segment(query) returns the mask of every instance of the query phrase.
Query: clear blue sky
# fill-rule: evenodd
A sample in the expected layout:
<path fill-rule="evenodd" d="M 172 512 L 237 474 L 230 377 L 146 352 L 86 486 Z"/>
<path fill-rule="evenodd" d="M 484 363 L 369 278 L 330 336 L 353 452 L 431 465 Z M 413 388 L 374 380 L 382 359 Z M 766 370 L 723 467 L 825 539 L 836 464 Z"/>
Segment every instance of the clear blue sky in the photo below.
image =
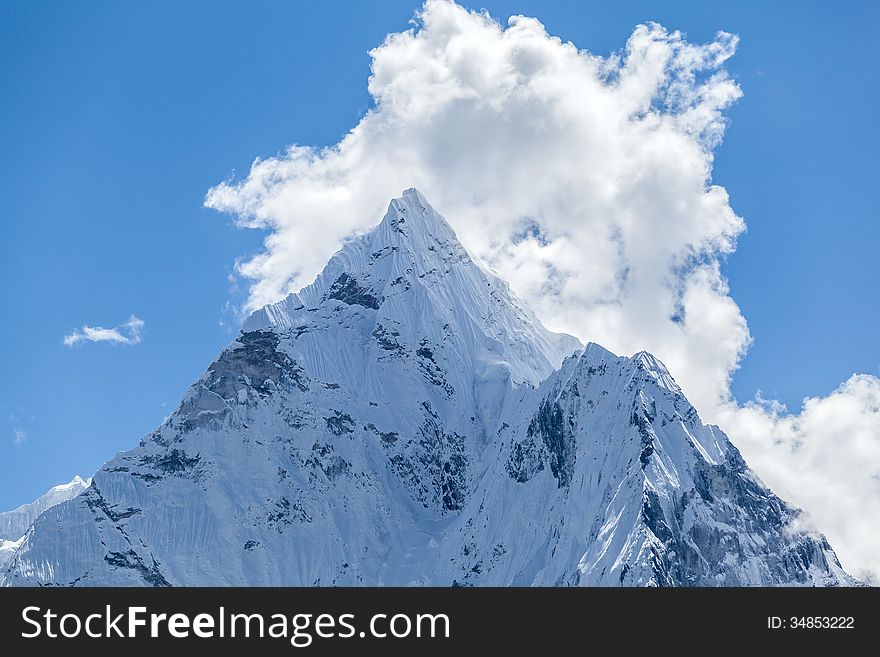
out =
<path fill-rule="evenodd" d="M 4 2 L 0 6 L 0 293 L 4 317 L 0 325 L 0 511 L 30 500 L 50 485 L 94 472 L 104 461 L 155 427 L 233 334 L 219 324 L 226 301 L 242 301 L 226 280 L 236 257 L 257 251 L 261 235 L 233 228 L 228 219 L 201 207 L 206 189 L 234 173 L 244 174 L 255 155 L 273 155 L 290 143 L 334 144 L 368 108 L 369 50 L 389 32 L 406 28 L 417 0 L 378 3 L 214 2 Z M 880 227 L 876 200 L 878 71 L 875 46 L 880 2 L 758 2 L 523 2 L 479 2 L 500 19 L 517 12 L 540 17 L 550 32 L 601 55 L 622 47 L 635 24 L 653 19 L 703 42 L 721 28 L 739 34 L 743 42 L 729 66 L 746 94 L 730 114 L 732 122 L 716 160 L 715 179 L 729 190 L 734 207 L 750 228 L 724 269 L 756 340 L 732 386 L 739 400 L 751 399 L 757 388 L 797 409 L 803 396 L 828 393 L 855 371 L 878 374 L 880 305 L 876 271 Z M 140 345 L 87 344 L 73 350 L 62 345 L 62 336 L 84 323 L 113 327 L 134 313 L 147 322 Z M 26 431 L 27 441 L 15 445 L 15 428 Z"/>

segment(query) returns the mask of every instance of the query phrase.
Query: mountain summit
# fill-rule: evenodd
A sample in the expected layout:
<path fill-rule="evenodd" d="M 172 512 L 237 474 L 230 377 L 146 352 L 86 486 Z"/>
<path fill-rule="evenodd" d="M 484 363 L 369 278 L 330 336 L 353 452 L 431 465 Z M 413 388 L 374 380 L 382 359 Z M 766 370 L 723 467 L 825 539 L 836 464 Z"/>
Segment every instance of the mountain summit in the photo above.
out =
<path fill-rule="evenodd" d="M 826 540 L 796 529 L 797 511 L 763 487 L 719 428 L 704 425 L 660 361 L 646 353 L 620 358 L 601 347 L 548 331 L 499 278 L 467 254 L 449 225 L 414 188 L 393 201 L 375 229 L 345 244 L 311 285 L 249 316 L 236 340 L 218 356 L 163 425 L 101 468 L 86 492 L 41 514 L 0 576 L 5 585 L 606 585 L 611 586 L 852 585 Z"/>
<path fill-rule="evenodd" d="M 308 331 L 319 318 L 351 315 L 342 309 L 359 305 L 353 314 L 375 320 L 374 330 L 382 334 L 389 329 L 399 332 L 398 339 L 412 346 L 423 339 L 439 344 L 454 342 L 459 366 L 482 364 L 490 370 L 493 364 L 508 373 L 514 383 L 539 383 L 561 364 L 562 358 L 581 346 L 577 338 L 549 332 L 514 296 L 507 283 L 470 257 L 445 219 L 435 211 L 414 187 L 392 201 L 382 221 L 370 232 L 354 240 L 334 255 L 314 283 L 278 302 L 255 312 L 243 325 L 244 332 L 266 329 Z M 457 367 L 451 374 L 470 374 Z M 472 380 L 467 376 L 463 380 L 469 388 Z M 455 328 L 455 336 L 446 335 Z"/>

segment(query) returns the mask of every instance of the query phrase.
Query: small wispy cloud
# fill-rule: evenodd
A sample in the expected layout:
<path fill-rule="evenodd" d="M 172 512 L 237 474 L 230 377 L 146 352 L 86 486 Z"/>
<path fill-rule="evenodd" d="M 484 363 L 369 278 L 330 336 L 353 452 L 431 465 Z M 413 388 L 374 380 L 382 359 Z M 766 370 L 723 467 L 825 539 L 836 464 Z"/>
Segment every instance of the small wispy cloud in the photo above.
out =
<path fill-rule="evenodd" d="M 20 428 L 16 428 L 12 431 L 14 436 L 13 441 L 16 446 L 20 446 L 26 442 L 28 438 L 27 433 L 24 429 Z"/>
<path fill-rule="evenodd" d="M 76 329 L 63 338 L 63 345 L 70 347 L 82 342 L 109 342 L 113 344 L 122 344 L 131 345 L 140 343 L 142 338 L 141 333 L 145 322 L 133 314 L 126 322 L 111 328 L 85 325 L 80 329 Z"/>

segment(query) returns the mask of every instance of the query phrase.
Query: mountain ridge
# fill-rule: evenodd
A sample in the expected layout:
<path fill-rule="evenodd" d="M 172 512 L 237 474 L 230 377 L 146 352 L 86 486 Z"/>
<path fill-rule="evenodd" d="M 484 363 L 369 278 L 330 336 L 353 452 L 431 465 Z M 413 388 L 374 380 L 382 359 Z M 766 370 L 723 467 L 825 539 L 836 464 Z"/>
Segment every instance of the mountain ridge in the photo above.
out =
<path fill-rule="evenodd" d="M 631 585 L 850 585 L 856 582 L 843 571 L 827 541 L 793 529 L 797 512 L 760 483 L 719 428 L 705 426 L 661 362 L 645 351 L 628 358 L 547 330 L 500 279 L 468 254 L 449 225 L 416 189 L 392 201 L 384 218 L 373 230 L 344 244 L 311 285 L 253 313 L 164 424 L 103 466 L 84 495 L 53 508 L 38 519 L 0 578 L 3 585 Z"/>
<path fill-rule="evenodd" d="M 5 512 L 0 512 L 0 570 L 7 563 L 24 540 L 25 535 L 39 515 L 53 506 L 76 496 L 90 485 L 91 479 L 84 480 L 78 474 L 70 482 L 54 486 L 31 503 L 23 504 L 11 511 Z"/>

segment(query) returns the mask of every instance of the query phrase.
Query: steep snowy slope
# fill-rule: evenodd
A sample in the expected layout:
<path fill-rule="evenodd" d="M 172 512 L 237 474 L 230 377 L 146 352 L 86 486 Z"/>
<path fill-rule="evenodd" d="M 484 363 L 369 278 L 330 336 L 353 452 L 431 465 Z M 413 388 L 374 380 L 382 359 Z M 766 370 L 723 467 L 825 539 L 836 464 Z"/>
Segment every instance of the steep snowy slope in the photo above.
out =
<path fill-rule="evenodd" d="M 402 574 L 390 566 L 401 559 L 412 534 L 434 533 L 461 508 L 484 468 L 481 453 L 496 425 L 504 398 L 519 384 L 540 382 L 580 345 L 573 337 L 551 334 L 512 297 L 507 285 L 472 261 L 447 224 L 414 189 L 392 203 L 380 226 L 338 252 L 312 286 L 252 316 L 234 342 L 196 383 L 171 418 L 136 449 L 118 456 L 99 471 L 88 494 L 41 523 L 22 547 L 9 575 L 11 583 L 352 583 L 399 582 Z"/>
<path fill-rule="evenodd" d="M 0 513 L 0 570 L 11 559 L 14 552 L 22 542 L 25 534 L 37 517 L 49 508 L 74 497 L 87 488 L 92 480 L 84 480 L 77 475 L 71 482 L 55 486 L 31 503 L 23 505 L 10 512 Z"/>
<path fill-rule="evenodd" d="M 461 515 L 465 519 L 443 543 L 441 580 L 454 576 L 458 584 L 640 586 L 851 585 L 855 582 L 845 573 L 825 539 L 794 531 L 790 524 L 798 513 L 766 489 L 746 466 L 735 447 L 717 427 L 705 426 L 661 362 L 644 352 L 629 358 L 618 357 L 591 343 L 535 391 L 523 390 L 521 400 L 515 401 L 490 450 L 496 452 L 495 466 Z M 458 571 L 450 573 L 447 563 L 455 563 Z"/>
<path fill-rule="evenodd" d="M 794 532 L 789 521 L 797 514 L 755 480 L 726 438 L 716 428 L 704 427 L 663 366 L 645 353 L 628 360 L 547 330 L 514 297 L 506 284 L 470 258 L 448 225 L 416 190 L 407 190 L 373 231 L 345 245 L 311 286 L 255 313 L 160 428 L 101 468 L 86 493 L 41 515 L 1 577 L 5 585 L 231 585 L 578 584 L 622 585 L 851 584 L 824 539 Z"/>

